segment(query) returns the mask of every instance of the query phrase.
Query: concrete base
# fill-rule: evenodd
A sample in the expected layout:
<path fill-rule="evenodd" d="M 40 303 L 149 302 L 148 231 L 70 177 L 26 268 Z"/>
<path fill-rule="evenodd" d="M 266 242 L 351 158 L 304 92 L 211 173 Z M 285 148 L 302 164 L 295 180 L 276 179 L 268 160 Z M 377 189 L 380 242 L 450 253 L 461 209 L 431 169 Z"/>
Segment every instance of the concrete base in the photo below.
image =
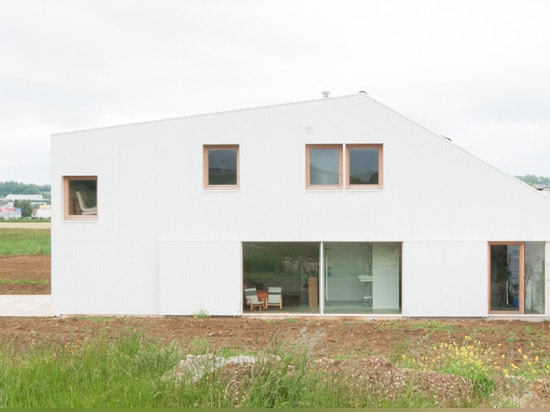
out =
<path fill-rule="evenodd" d="M 0 295 L 0 316 L 29 317 L 52 317 L 53 313 L 51 307 L 51 295 Z"/>

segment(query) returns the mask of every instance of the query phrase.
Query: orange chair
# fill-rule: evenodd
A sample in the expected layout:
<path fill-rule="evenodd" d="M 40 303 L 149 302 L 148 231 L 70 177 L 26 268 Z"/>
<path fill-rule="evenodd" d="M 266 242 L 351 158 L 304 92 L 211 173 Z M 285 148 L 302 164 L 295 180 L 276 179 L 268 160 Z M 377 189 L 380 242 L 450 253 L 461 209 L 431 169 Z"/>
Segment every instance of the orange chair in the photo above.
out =
<path fill-rule="evenodd" d="M 246 289 L 245 290 L 245 294 L 246 304 L 250 306 L 250 310 L 253 311 L 255 307 L 257 307 L 261 310 L 265 306 L 265 302 L 259 300 L 256 292 L 256 288 L 248 288 Z"/>

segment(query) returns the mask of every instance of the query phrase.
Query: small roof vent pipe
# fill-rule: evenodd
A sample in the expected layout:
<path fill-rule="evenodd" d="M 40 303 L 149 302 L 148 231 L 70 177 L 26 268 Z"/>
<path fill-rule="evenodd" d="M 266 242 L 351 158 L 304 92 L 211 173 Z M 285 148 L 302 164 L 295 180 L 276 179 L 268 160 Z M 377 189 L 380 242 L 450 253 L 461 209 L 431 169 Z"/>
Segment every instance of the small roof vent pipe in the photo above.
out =
<path fill-rule="evenodd" d="M 328 98 L 330 93 L 330 91 L 323 91 L 322 93 L 324 98 Z"/>

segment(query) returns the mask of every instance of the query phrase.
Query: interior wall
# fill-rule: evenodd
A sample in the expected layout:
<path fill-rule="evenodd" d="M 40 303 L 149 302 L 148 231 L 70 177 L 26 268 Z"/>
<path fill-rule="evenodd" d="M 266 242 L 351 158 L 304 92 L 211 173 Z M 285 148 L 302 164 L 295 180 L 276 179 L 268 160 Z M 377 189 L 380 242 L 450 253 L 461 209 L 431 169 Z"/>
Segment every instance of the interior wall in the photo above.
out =
<path fill-rule="evenodd" d="M 396 310 L 400 309 L 400 261 L 401 245 L 398 243 L 373 243 L 373 309 L 385 309 Z"/>

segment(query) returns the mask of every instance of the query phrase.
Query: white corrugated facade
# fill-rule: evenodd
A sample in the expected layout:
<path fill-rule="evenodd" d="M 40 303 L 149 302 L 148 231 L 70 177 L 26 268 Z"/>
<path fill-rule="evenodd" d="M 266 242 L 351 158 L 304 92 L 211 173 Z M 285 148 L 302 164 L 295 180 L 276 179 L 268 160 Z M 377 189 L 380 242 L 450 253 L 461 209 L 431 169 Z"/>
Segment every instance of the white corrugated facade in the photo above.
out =
<path fill-rule="evenodd" d="M 361 93 L 357 95 L 276 106 L 52 135 L 52 296 L 54 312 L 64 314 L 192 315 L 204 311 L 211 315 L 243 315 L 243 242 L 398 242 L 401 246 L 399 308 L 395 316 L 489 317 L 488 242 L 543 242 L 548 256 L 550 236 L 550 198 L 490 166 L 451 143 Z M 306 188 L 306 144 L 369 144 L 383 144 L 383 188 L 379 190 L 312 190 Z M 203 145 L 239 145 L 239 187 L 235 190 L 209 190 L 204 188 Z M 64 214 L 64 180 L 68 176 L 97 176 L 97 220 L 68 220 Z M 538 317 L 547 318 L 549 269 L 544 258 L 544 311 Z"/>

